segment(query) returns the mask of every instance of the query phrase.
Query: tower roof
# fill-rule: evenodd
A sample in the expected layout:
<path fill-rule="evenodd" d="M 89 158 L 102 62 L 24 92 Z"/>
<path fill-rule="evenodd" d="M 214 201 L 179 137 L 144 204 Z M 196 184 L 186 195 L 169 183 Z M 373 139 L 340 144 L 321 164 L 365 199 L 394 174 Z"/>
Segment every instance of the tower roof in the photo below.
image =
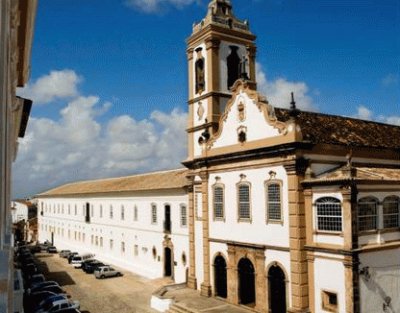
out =
<path fill-rule="evenodd" d="M 233 29 L 245 32 L 250 33 L 248 20 L 241 20 L 237 19 L 233 13 L 232 5 L 230 0 L 211 0 L 208 6 L 208 11 L 206 17 L 202 21 L 198 23 L 193 25 L 193 33 L 197 32 L 211 24 L 216 25 L 230 29 Z"/>

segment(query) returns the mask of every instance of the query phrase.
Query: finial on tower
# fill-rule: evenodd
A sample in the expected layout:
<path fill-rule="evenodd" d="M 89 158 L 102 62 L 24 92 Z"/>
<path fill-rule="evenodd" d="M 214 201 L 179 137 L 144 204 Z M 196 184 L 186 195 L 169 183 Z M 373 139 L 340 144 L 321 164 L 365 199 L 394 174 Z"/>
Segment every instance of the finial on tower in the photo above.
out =
<path fill-rule="evenodd" d="M 298 109 L 297 109 L 295 100 L 294 96 L 294 92 L 291 92 L 291 97 L 290 108 L 289 115 L 294 118 L 295 118 L 300 114 L 300 110 Z"/>

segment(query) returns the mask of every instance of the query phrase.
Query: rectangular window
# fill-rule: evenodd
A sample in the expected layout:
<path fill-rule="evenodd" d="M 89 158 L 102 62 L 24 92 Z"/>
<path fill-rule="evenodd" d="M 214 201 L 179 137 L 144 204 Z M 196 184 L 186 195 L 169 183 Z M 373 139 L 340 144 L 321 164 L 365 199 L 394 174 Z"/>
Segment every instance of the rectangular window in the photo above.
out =
<path fill-rule="evenodd" d="M 181 219 L 181 227 L 186 227 L 187 225 L 187 209 L 185 205 L 181 205 L 180 207 Z"/>
<path fill-rule="evenodd" d="M 109 242 L 110 250 L 114 249 L 113 248 L 113 241 L 111 238 Z"/>
<path fill-rule="evenodd" d="M 366 231 L 378 229 L 377 228 L 378 223 L 377 218 L 377 200 L 373 198 L 364 198 L 359 200 L 358 205 L 358 230 L 361 231 Z"/>
<path fill-rule="evenodd" d="M 393 197 L 387 197 L 383 202 L 383 227 L 386 228 L 398 228 L 399 226 L 400 201 L 399 198 L 395 197 L 391 196 Z"/>
<path fill-rule="evenodd" d="M 151 223 L 153 224 L 157 224 L 157 208 L 156 204 L 151 204 Z"/>
<path fill-rule="evenodd" d="M 113 219 L 113 208 L 111 204 L 110 206 L 110 215 L 109 213 L 110 219 Z"/>
<path fill-rule="evenodd" d="M 103 247 L 103 237 L 100 237 L 100 247 Z"/>
<path fill-rule="evenodd" d="M 125 253 L 125 243 L 123 242 L 121 242 L 121 252 L 122 254 Z"/>
<path fill-rule="evenodd" d="M 134 221 L 137 221 L 138 219 L 138 209 L 136 205 L 134 207 Z"/>
<path fill-rule="evenodd" d="M 270 221 L 280 221 L 282 220 L 281 199 L 281 185 L 277 183 L 269 183 L 267 186 L 267 220 Z"/>
<path fill-rule="evenodd" d="M 138 256 L 139 252 L 138 245 L 134 245 L 134 256 Z"/>
<path fill-rule="evenodd" d="M 121 220 L 124 220 L 125 218 L 125 213 L 124 206 L 121 206 Z"/>
<path fill-rule="evenodd" d="M 251 218 L 250 211 L 250 186 L 246 184 L 240 184 L 238 187 L 238 207 L 239 219 L 249 219 Z"/>
<path fill-rule="evenodd" d="M 217 219 L 223 219 L 224 217 L 224 188 L 221 186 L 215 186 L 213 189 L 213 196 L 214 214 L 214 218 Z"/>
<path fill-rule="evenodd" d="M 74 209 L 75 217 L 77 214 L 77 206 L 75 203 Z"/>
<path fill-rule="evenodd" d="M 103 207 L 104 206 L 100 205 L 100 218 L 104 217 L 103 216 Z"/>
<path fill-rule="evenodd" d="M 326 291 L 323 290 L 322 293 L 321 297 L 322 301 L 322 309 L 323 309 L 329 312 L 338 312 L 338 300 L 337 293 Z"/>
<path fill-rule="evenodd" d="M 317 200 L 316 204 L 317 208 L 317 229 L 320 231 L 342 231 L 342 210 L 340 201 L 338 199 L 329 197 L 325 197 Z"/>

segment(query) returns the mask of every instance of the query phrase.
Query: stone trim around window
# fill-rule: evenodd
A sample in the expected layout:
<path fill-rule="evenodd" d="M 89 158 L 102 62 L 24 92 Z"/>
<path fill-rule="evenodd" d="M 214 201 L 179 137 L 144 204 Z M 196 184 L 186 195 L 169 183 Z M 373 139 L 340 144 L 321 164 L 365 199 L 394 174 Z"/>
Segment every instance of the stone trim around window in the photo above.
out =
<path fill-rule="evenodd" d="M 237 218 L 238 222 L 245 222 L 252 223 L 252 216 L 251 189 L 251 183 L 246 180 L 246 175 L 242 174 L 240 176 L 240 181 L 236 184 L 237 202 Z M 248 201 L 247 201 L 243 201 L 246 197 L 244 193 L 243 192 L 245 192 L 243 189 L 241 196 L 240 192 L 240 188 L 242 187 L 247 187 L 248 191 L 247 195 Z M 245 214 L 243 214 L 246 209 L 245 207 L 247 202 L 248 202 L 248 215 L 246 216 L 242 216 Z M 241 202 L 241 198 L 242 196 L 242 200 Z"/>
<path fill-rule="evenodd" d="M 266 223 L 269 224 L 279 224 L 283 225 L 284 221 L 283 214 L 283 203 L 282 198 L 283 194 L 283 190 L 282 185 L 283 187 L 283 181 L 278 179 L 271 179 L 264 182 L 265 205 L 265 213 Z M 271 218 L 270 209 L 269 205 L 272 204 L 278 204 L 277 200 L 276 202 L 270 201 L 269 196 L 269 190 L 268 188 L 272 185 L 278 185 L 279 190 L 279 207 L 280 215 L 279 219 L 273 218 Z"/>
<path fill-rule="evenodd" d="M 212 198 L 213 216 L 213 220 L 216 221 L 221 221 L 225 222 L 225 185 L 219 181 L 221 180 L 217 178 L 216 183 L 212 185 L 211 190 L 212 188 Z M 217 188 L 222 190 L 222 200 L 216 203 L 216 197 L 215 192 Z M 218 215 L 217 214 L 217 204 L 222 206 L 221 207 L 220 209 L 221 213 L 222 214 Z"/>

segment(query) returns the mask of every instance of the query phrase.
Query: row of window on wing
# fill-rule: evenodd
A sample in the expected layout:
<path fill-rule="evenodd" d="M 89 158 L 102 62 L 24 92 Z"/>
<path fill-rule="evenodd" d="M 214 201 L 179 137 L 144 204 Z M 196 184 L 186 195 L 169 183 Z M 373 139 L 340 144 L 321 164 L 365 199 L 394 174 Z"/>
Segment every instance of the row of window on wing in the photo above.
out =
<path fill-rule="evenodd" d="M 231 51 L 230 55 L 226 58 L 227 70 L 227 86 L 228 90 L 232 87 L 236 80 L 240 78 L 249 79 L 247 74 L 246 65 L 247 60 L 244 57 L 242 61 L 238 54 L 239 47 L 235 46 L 230 46 Z M 195 92 L 200 95 L 205 89 L 205 65 L 204 58 L 202 55 L 202 48 L 196 49 L 197 55 L 197 59 L 195 63 Z"/>
<path fill-rule="evenodd" d="M 400 198 L 396 196 L 389 196 L 384 199 L 382 203 L 382 213 L 378 211 L 379 200 L 373 197 L 366 197 L 359 200 L 357 205 L 358 221 L 358 231 L 372 231 L 380 228 L 379 221 L 382 220 L 382 227 L 386 229 L 389 228 L 398 228 L 400 225 Z M 317 229 L 321 231 L 342 231 L 342 208 L 340 200 L 332 197 L 319 198 L 316 202 L 317 216 Z"/>

